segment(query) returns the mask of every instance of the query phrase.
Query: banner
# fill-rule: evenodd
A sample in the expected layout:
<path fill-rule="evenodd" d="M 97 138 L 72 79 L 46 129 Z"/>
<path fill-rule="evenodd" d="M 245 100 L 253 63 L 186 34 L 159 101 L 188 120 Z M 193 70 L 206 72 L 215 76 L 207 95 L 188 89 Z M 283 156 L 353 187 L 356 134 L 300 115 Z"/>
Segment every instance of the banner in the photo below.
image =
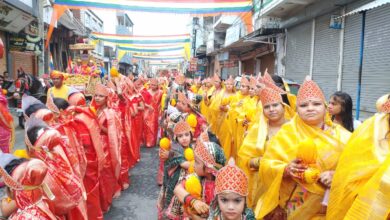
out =
<path fill-rule="evenodd" d="M 239 13 L 251 11 L 252 7 L 252 0 L 204 0 L 200 1 L 192 0 L 168 0 L 164 1 L 148 0 L 115 0 L 117 1 L 109 0 L 54 0 L 54 4 L 66 6 L 72 8 L 82 8 L 109 9 L 125 11 L 135 11 L 146 12 L 167 13 L 182 14 L 203 15 L 207 15 L 229 13 Z"/>
<path fill-rule="evenodd" d="M 146 45 L 151 44 L 171 44 L 186 43 L 190 42 L 190 35 L 188 34 L 173 35 L 151 36 L 139 36 L 131 35 L 133 36 L 125 35 L 110 34 L 102 33 L 98 33 L 95 32 L 91 33 L 90 37 L 95 40 L 100 40 L 112 43 L 119 44 L 142 44 Z"/>

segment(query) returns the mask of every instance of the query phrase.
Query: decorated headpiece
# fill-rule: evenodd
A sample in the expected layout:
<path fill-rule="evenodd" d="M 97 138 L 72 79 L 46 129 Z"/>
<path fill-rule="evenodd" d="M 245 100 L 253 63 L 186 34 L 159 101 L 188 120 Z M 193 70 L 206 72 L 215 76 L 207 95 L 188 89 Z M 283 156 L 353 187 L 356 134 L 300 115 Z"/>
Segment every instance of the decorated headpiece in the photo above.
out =
<path fill-rule="evenodd" d="M 224 192 L 231 192 L 236 193 L 242 196 L 247 196 L 248 194 L 248 179 L 245 173 L 239 168 L 235 165 L 235 161 L 232 157 L 228 162 L 228 164 L 219 171 L 216 176 L 215 185 L 215 193 L 216 195 L 220 194 Z"/>
<path fill-rule="evenodd" d="M 297 98 L 297 103 L 301 103 L 308 100 L 308 99 L 315 98 L 321 99 L 321 100 L 325 102 L 326 100 L 324 95 L 322 91 L 318 85 L 312 80 L 308 80 L 305 80 L 298 91 Z"/>
<path fill-rule="evenodd" d="M 234 85 L 234 80 L 232 75 L 228 76 L 230 77 L 225 81 L 225 84 L 230 84 Z"/>
<path fill-rule="evenodd" d="M 96 83 L 95 90 L 95 94 L 98 93 L 104 96 L 108 96 L 110 93 L 110 92 L 109 88 L 99 83 L 97 85 Z"/>
<path fill-rule="evenodd" d="M 252 88 L 257 86 L 257 82 L 256 77 L 255 79 L 252 75 L 250 78 L 249 86 L 252 87 Z"/>
<path fill-rule="evenodd" d="M 247 78 L 246 76 L 242 76 L 241 79 L 240 85 L 241 84 L 243 86 L 249 86 L 250 84 L 250 83 Z"/>
<path fill-rule="evenodd" d="M 377 100 L 376 105 L 376 107 L 378 112 L 386 113 L 390 113 L 390 94 L 387 94 L 382 96 Z"/>
<path fill-rule="evenodd" d="M 53 70 L 50 74 L 50 78 L 59 78 L 63 79 L 64 78 L 64 74 L 62 72 L 55 70 Z"/>
<path fill-rule="evenodd" d="M 48 109 L 47 108 L 43 103 L 34 97 L 26 95 L 23 95 L 22 100 L 22 109 L 26 118 L 28 118 L 28 116 L 35 115 L 36 117 L 41 119 L 45 121 L 50 121 L 54 116 L 53 112 Z M 30 112 L 33 111 L 35 112 Z"/>
<path fill-rule="evenodd" d="M 275 84 L 271 76 L 268 72 L 266 68 L 263 78 L 262 76 L 262 82 L 265 86 L 270 88 L 274 90 L 279 92 L 281 94 L 286 94 L 286 91 L 285 91 L 279 87 L 275 85 Z"/>
<path fill-rule="evenodd" d="M 26 119 L 25 128 L 25 143 L 29 149 L 34 148 L 34 143 L 31 142 L 27 135 L 29 130 L 34 127 L 40 126 L 46 128 L 49 126 L 42 120 L 38 118 L 34 115 L 32 115 L 27 121 Z"/>
<path fill-rule="evenodd" d="M 226 161 L 223 151 L 220 146 L 213 142 L 205 142 L 201 139 L 198 138 L 194 152 L 197 157 L 204 163 L 206 167 L 211 169 L 213 175 L 216 175 L 216 172 L 222 167 L 223 167 Z"/>
<path fill-rule="evenodd" d="M 174 131 L 175 136 L 176 135 L 188 132 L 191 132 L 191 128 L 189 124 L 186 121 L 182 120 L 177 123 L 176 124 L 173 131 Z"/>
<path fill-rule="evenodd" d="M 274 103 L 282 103 L 283 101 L 281 95 L 276 91 L 270 88 L 265 88 L 261 90 L 260 95 L 260 99 L 262 103 L 263 106 Z"/>

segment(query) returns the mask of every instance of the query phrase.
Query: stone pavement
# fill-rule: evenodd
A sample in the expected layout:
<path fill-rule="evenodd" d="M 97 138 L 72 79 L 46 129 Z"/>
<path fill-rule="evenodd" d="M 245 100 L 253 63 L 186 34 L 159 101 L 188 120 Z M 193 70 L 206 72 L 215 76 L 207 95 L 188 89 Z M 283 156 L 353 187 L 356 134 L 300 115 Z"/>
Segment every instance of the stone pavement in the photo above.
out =
<path fill-rule="evenodd" d="M 156 208 L 157 199 L 160 187 L 157 187 L 156 178 L 159 160 L 158 151 L 158 147 L 154 148 L 141 148 L 141 161 L 129 172 L 131 173 L 130 180 L 131 181 L 130 186 L 126 191 L 122 191 L 121 196 L 114 201 L 109 212 L 104 215 L 104 218 L 108 220 L 157 220 L 157 206 Z"/>

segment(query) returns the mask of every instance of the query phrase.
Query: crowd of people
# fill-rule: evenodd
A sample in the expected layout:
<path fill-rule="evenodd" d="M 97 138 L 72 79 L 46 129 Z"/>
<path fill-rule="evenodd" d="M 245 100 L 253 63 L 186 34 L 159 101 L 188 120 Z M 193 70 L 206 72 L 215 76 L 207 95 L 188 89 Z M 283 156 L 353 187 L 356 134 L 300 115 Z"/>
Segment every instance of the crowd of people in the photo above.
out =
<path fill-rule="evenodd" d="M 47 102 L 43 103 L 31 96 L 22 96 L 22 106 L 26 120 L 25 129 L 26 150 L 12 154 L 12 117 L 7 110 L 6 103 L 0 100 L 1 132 L 0 174 L 7 188 L 7 197 L 1 201 L 1 215 L 10 219 L 103 219 L 103 213 L 109 211 L 112 201 L 131 185 L 131 169 L 141 160 L 140 147 L 159 147 L 160 160 L 156 182 L 161 188 L 157 201 L 158 219 L 207 219 L 212 220 L 267 219 L 388 219 L 390 211 L 389 185 L 390 109 L 390 93 L 377 100 L 378 113 L 361 123 L 352 119 L 352 98 L 344 92 L 336 92 L 327 100 L 319 86 L 309 78 L 305 79 L 296 96 L 290 93 L 288 85 L 278 76 L 266 73 L 259 78 L 243 76 L 239 82 L 230 77 L 224 81 L 217 75 L 202 80 L 186 78 L 183 74 L 167 77 L 146 78 L 122 75 L 112 68 L 109 76 L 96 84 L 92 99 L 88 101 L 82 92 L 63 84 L 64 74 L 54 70 L 50 75 L 53 86 L 47 90 Z"/>

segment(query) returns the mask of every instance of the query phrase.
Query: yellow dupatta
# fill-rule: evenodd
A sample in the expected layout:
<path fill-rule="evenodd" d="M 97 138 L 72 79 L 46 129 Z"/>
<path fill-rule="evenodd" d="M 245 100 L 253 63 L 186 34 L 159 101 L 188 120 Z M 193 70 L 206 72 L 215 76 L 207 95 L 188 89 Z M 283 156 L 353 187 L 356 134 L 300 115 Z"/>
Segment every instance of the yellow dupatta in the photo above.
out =
<path fill-rule="evenodd" d="M 342 154 L 334 176 L 330 195 L 330 199 L 328 208 L 327 219 L 337 220 L 338 219 L 387 219 L 390 211 L 390 152 L 389 129 L 389 114 L 377 114 L 367 120 L 355 131 Z"/>
<path fill-rule="evenodd" d="M 297 99 L 295 95 L 290 93 L 287 93 L 287 97 L 290 104 L 290 105 L 285 106 L 285 117 L 286 119 L 290 119 L 294 117 L 296 113 L 296 99 Z"/>
<path fill-rule="evenodd" d="M 346 130 L 338 125 L 333 124 L 330 120 L 325 120 L 328 128 L 325 132 L 319 128 L 310 126 L 304 123 L 297 114 L 291 121 L 285 124 L 271 140 L 264 155 L 260 164 L 259 173 L 259 181 L 260 185 L 259 189 L 260 197 L 255 209 L 256 218 L 262 219 L 279 205 L 283 208 L 287 208 L 286 206 L 296 189 L 305 191 L 304 197 L 294 198 L 301 203 L 289 210 L 288 219 L 310 219 L 318 213 L 321 207 L 321 202 L 325 189 L 317 183 L 313 184 L 306 184 L 294 179 L 283 179 L 283 175 L 285 168 L 289 162 L 296 158 L 298 142 L 311 137 L 317 146 L 318 156 L 317 163 L 321 171 L 334 170 L 337 164 L 339 156 L 351 134 Z"/>
<path fill-rule="evenodd" d="M 211 131 L 215 134 L 216 134 L 220 124 L 218 124 L 218 117 L 220 114 L 221 113 L 219 108 L 220 108 L 221 103 L 225 93 L 225 89 L 221 87 L 220 91 L 219 91 L 214 94 L 213 95 L 211 99 L 210 104 L 208 108 L 209 119 L 208 123 L 209 123 L 211 127 Z"/>
<path fill-rule="evenodd" d="M 263 156 L 265 150 L 264 147 L 266 142 L 268 131 L 268 122 L 262 111 L 258 115 L 258 120 L 254 122 L 252 126 L 249 130 L 247 135 L 244 139 L 243 143 L 238 152 L 238 157 L 237 164 L 246 174 L 248 178 L 248 187 L 247 206 L 252 209 L 255 204 L 258 185 L 258 170 L 250 170 L 249 163 L 252 158 L 257 158 Z"/>

